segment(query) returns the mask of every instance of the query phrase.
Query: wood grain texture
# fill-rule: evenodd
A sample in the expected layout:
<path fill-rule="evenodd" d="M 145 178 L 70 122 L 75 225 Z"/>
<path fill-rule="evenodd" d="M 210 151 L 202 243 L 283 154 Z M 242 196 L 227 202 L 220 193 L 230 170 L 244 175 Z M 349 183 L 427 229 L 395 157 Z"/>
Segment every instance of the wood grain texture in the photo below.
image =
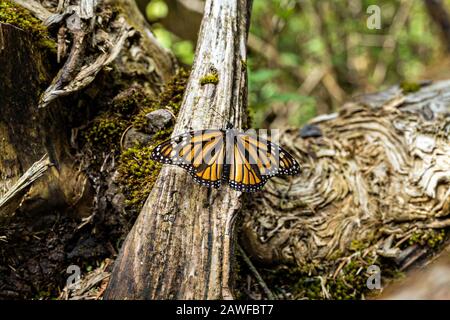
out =
<path fill-rule="evenodd" d="M 209 299 L 232 298 L 230 286 L 231 255 L 233 251 L 233 228 L 237 210 L 240 206 L 240 193 L 224 187 L 216 191 L 196 185 L 188 174 L 180 168 L 165 166 L 162 171 L 133 228 L 127 238 L 116 261 L 109 285 L 105 294 L 104 299 Z M 225 127 L 225 120 L 219 117 L 211 110 L 211 106 L 226 117 L 237 127 L 241 127 L 243 110 L 246 106 L 247 80 L 245 64 L 246 58 L 246 41 L 248 32 L 250 1 L 240 0 L 215 1 L 210 0 L 206 3 L 196 51 L 196 56 L 177 123 L 173 135 L 179 134 L 189 129 L 220 128 Z M 199 79 L 212 72 L 218 73 L 219 83 L 202 85 Z"/>
<path fill-rule="evenodd" d="M 313 267 L 320 268 L 320 275 L 331 282 L 344 274 L 342 268 L 352 262 L 369 264 L 389 261 L 403 271 L 434 254 L 439 251 L 439 246 L 433 243 L 426 245 L 414 239 L 429 234 L 438 239 L 442 229 L 450 227 L 450 80 L 431 82 L 423 82 L 416 92 L 407 92 L 397 85 L 384 91 L 358 97 L 340 107 L 338 112 L 313 118 L 303 129 L 287 130 L 281 135 L 280 143 L 297 158 L 303 170 L 300 175 L 288 179 L 276 178 L 270 180 L 265 187 L 265 191 L 249 198 L 241 212 L 243 219 L 241 243 L 250 257 L 273 268 L 285 266 L 293 270 L 293 264 L 300 268 Z M 337 298 L 338 292 L 322 293 L 323 298 Z M 364 272 L 359 275 L 365 278 Z"/>

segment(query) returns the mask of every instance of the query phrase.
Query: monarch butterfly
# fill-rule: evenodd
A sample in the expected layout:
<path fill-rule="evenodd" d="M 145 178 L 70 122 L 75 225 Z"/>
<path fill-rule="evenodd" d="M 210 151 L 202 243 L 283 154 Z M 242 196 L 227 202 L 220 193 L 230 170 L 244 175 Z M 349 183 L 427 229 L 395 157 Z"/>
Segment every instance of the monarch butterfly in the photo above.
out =
<path fill-rule="evenodd" d="M 252 192 L 260 190 L 270 177 L 282 175 L 294 175 L 300 173 L 300 167 L 296 160 L 284 149 L 269 140 L 255 134 L 242 132 L 233 128 L 232 124 L 228 124 L 226 129 L 217 129 L 190 131 L 165 141 L 154 148 L 151 154 L 152 159 L 159 162 L 176 165 L 187 170 L 196 182 L 204 186 L 219 188 L 222 182 L 228 182 L 231 188 L 239 191 Z"/>

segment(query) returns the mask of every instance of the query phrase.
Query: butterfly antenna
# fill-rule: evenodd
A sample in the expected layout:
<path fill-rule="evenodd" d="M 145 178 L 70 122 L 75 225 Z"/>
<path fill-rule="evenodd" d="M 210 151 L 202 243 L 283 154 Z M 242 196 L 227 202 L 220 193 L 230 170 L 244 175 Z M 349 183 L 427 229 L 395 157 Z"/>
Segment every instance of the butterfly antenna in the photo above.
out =
<path fill-rule="evenodd" d="M 232 127 L 233 127 L 233 126 L 230 121 L 214 108 L 215 107 L 210 106 L 211 110 L 213 111 L 223 119 L 225 120 L 227 124 L 226 126 L 227 128 Z"/>

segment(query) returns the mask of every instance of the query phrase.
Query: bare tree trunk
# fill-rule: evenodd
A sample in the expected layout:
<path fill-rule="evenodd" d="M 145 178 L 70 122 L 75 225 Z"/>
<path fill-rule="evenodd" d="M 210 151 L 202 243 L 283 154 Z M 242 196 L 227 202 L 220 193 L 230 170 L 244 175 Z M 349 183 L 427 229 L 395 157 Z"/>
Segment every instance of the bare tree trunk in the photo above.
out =
<path fill-rule="evenodd" d="M 133 228 L 127 238 L 117 259 L 105 297 L 107 299 L 208 299 L 231 298 L 230 283 L 231 260 L 233 249 L 234 222 L 239 204 L 239 192 L 228 189 L 212 190 L 196 185 L 188 174 L 182 169 L 165 166 L 162 171 Z M 247 84 L 245 63 L 246 59 L 246 42 L 249 23 L 250 1 L 242 0 L 210 1 L 206 4 L 197 47 L 195 60 L 180 113 L 173 135 L 179 134 L 189 129 L 223 128 L 225 124 L 211 109 L 211 105 L 238 127 L 242 126 L 243 113 L 246 106 Z M 201 79 L 211 73 L 218 75 L 218 82 L 202 85 Z"/>

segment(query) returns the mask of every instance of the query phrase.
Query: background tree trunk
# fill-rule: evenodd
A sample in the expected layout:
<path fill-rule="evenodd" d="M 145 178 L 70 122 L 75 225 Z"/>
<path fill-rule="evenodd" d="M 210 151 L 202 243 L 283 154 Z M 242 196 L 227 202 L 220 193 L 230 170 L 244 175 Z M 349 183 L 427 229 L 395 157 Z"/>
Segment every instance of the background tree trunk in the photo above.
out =
<path fill-rule="evenodd" d="M 440 30 L 443 44 L 446 48 L 447 52 L 450 52 L 450 18 L 449 14 L 441 0 L 425 0 L 424 2 L 430 16 Z"/>
<path fill-rule="evenodd" d="M 2 35 L 2 50 L 0 50 L 0 119 L 0 133 L 2 140 L 0 147 L 0 170 L 1 174 L 0 185 L 0 194 L 6 193 L 33 164 L 46 155 L 53 165 L 43 179 L 17 193 L 13 196 L 0 207 L 0 218 L 10 218 L 19 208 L 24 211 L 42 210 L 60 205 L 75 204 L 86 181 L 84 174 L 74 171 L 68 148 L 69 144 L 67 135 L 63 134 L 64 110 L 60 103 L 55 103 L 51 108 L 43 109 L 37 109 L 39 94 L 44 82 L 50 80 L 50 73 L 49 66 L 46 61 L 49 53 L 40 51 L 30 35 L 14 26 L 0 23 L 0 31 Z"/>
<path fill-rule="evenodd" d="M 233 251 L 234 228 L 236 212 L 239 207 L 239 193 L 230 189 L 213 190 L 204 188 L 194 183 L 190 176 L 182 169 L 164 166 L 158 179 L 118 257 L 105 295 L 105 299 L 208 299 L 231 298 L 230 283 L 231 259 Z M 242 127 L 244 110 L 246 106 L 247 84 L 245 63 L 246 59 L 246 43 L 250 14 L 250 2 L 243 0 L 207 1 L 196 51 L 196 57 L 173 136 L 190 129 L 225 128 L 225 120 L 216 116 L 211 106 L 231 121 L 237 128 Z M 218 81 L 205 85 L 201 85 L 201 79 L 209 75 L 217 75 Z"/>

